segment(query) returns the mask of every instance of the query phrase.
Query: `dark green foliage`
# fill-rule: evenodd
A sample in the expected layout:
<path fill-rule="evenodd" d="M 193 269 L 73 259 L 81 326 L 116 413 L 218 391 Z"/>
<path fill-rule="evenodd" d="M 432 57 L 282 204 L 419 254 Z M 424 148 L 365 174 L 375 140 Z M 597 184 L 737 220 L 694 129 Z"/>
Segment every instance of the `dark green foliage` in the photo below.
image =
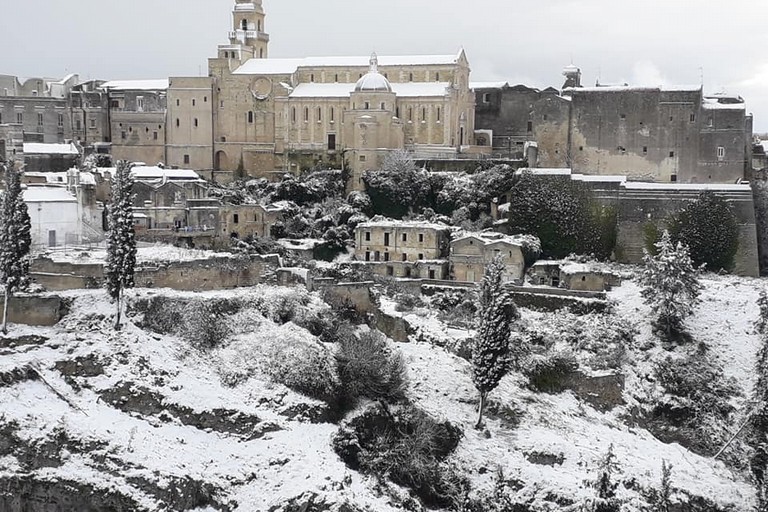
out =
<path fill-rule="evenodd" d="M 607 259 L 614 249 L 616 240 L 616 209 L 600 206 L 594 198 L 591 191 L 583 182 L 573 181 L 566 177 L 542 177 L 524 173 L 512 191 L 510 201 L 509 226 L 513 234 L 529 234 L 538 236 L 541 241 L 542 257 L 547 258 L 562 258 L 571 254 L 591 254 L 600 259 Z"/>
<path fill-rule="evenodd" d="M 341 171 L 324 170 L 310 172 L 299 177 L 288 175 L 273 186 L 271 197 L 272 201 L 285 200 L 292 201 L 300 205 L 321 202 L 330 198 L 340 198 L 344 195 L 345 186 Z"/>
<path fill-rule="evenodd" d="M 709 191 L 701 192 L 697 200 L 690 203 L 674 215 L 669 224 L 669 232 L 674 242 L 681 242 L 689 248 L 691 258 L 695 266 L 706 264 L 708 270 L 715 272 L 722 270 L 731 270 L 734 265 L 734 259 L 738 249 L 739 239 L 739 229 L 737 219 L 732 208 L 724 199 Z"/>
<path fill-rule="evenodd" d="M 131 175 L 132 165 L 125 161 L 119 161 L 112 180 L 110 201 L 107 207 L 108 230 L 107 239 L 107 259 L 104 271 L 105 275 L 105 284 L 110 297 L 117 302 L 117 311 L 115 328 L 120 329 L 120 322 L 121 306 L 120 301 L 123 290 L 134 287 L 134 271 L 136 263 L 136 242 L 134 229 L 133 208 L 133 179 Z"/>
<path fill-rule="evenodd" d="M 27 207 L 22 194 L 19 172 L 10 166 L 1 166 L 3 173 L 5 190 L 0 201 L 0 281 L 3 285 L 5 298 L 5 304 L 2 329 L 3 333 L 7 333 L 7 323 L 8 301 L 13 293 L 23 288 L 28 284 L 29 262 L 29 254 L 31 246 L 31 223 Z"/>
<path fill-rule="evenodd" d="M 395 218 L 402 218 L 411 210 L 416 211 L 426 206 L 431 206 L 434 202 L 431 197 L 434 195 L 429 173 L 425 170 L 417 169 L 413 161 L 406 152 L 395 152 L 388 155 L 381 169 L 364 173 L 363 180 L 368 194 L 371 200 L 373 212 Z"/>
<path fill-rule="evenodd" d="M 333 439 L 333 449 L 349 467 L 411 489 L 427 507 L 449 507 L 455 505 L 458 497 L 462 495 L 468 484 L 453 468 L 445 463 L 446 458 L 455 450 L 463 434 L 459 428 L 447 422 L 439 423 L 424 412 L 411 405 L 391 410 L 381 405 L 377 405 L 351 421 L 346 427 L 342 427 Z"/>
<path fill-rule="evenodd" d="M 408 384 L 407 368 L 400 352 L 386 340 L 384 336 L 377 331 L 366 331 L 356 336 L 351 333 L 340 337 L 336 358 L 336 364 L 342 390 L 341 403 L 351 407 L 360 398 L 393 402 L 404 399 Z"/>
<path fill-rule="evenodd" d="M 761 336 L 761 346 L 758 352 L 755 365 L 757 380 L 752 391 L 753 409 L 750 413 L 746 439 L 747 444 L 754 450 L 750 462 L 750 468 L 757 487 L 758 509 L 761 512 L 768 510 L 768 439 L 768 296 L 764 290 L 758 300 L 760 314 L 756 323 L 756 330 Z"/>
<path fill-rule="evenodd" d="M 480 403 L 477 428 L 482 425 L 483 413 L 488 393 L 494 390 L 507 372 L 510 352 L 509 342 L 513 323 L 521 317 L 509 292 L 505 290 L 502 280 L 504 265 L 499 256 L 487 265 L 480 292 L 480 318 L 476 341 L 472 356 L 472 376 L 474 384 L 480 394 Z"/>
<path fill-rule="evenodd" d="M 658 250 L 656 246 L 660 239 L 661 239 L 662 233 L 654 222 L 648 221 L 643 225 L 644 243 L 644 249 L 650 254 L 654 256 L 658 254 Z"/>
<path fill-rule="evenodd" d="M 197 300 L 189 303 L 183 313 L 183 323 L 180 327 L 182 336 L 193 346 L 202 350 L 209 350 L 217 347 L 225 342 L 231 333 L 227 320 L 231 310 L 226 303 L 218 301 L 211 301 Z"/>
<path fill-rule="evenodd" d="M 269 255 L 276 254 L 281 256 L 285 256 L 286 252 L 285 248 L 270 238 L 264 238 L 256 236 L 252 236 L 242 240 L 233 237 L 230 242 L 233 252 L 246 256 L 253 255 Z"/>
<path fill-rule="evenodd" d="M 652 512 L 672 512 L 672 498 L 673 490 L 671 480 L 672 465 L 665 460 L 662 460 L 662 476 L 659 488 L 650 490 L 647 497 L 648 501 L 652 506 Z"/>
<path fill-rule="evenodd" d="M 619 483 L 614 481 L 614 476 L 619 469 L 614 452 L 614 446 L 611 444 L 606 454 L 599 463 L 599 475 L 595 485 L 597 493 L 597 497 L 594 508 L 594 512 L 619 512 L 620 508 L 620 504 L 616 497 L 616 493 Z"/>
<path fill-rule="evenodd" d="M 472 174 L 459 174 L 446 179 L 437 197 L 436 212 L 449 216 L 462 209 L 466 211 L 467 220 L 476 221 L 483 215 L 490 213 L 490 204 L 493 199 L 510 191 L 518 180 L 515 170 L 507 165 L 500 165 L 485 169 L 480 169 Z"/>
<path fill-rule="evenodd" d="M 553 393 L 558 393 L 565 390 L 567 381 L 573 373 L 577 371 L 579 366 L 573 354 L 557 352 L 540 356 L 534 356 L 527 360 L 522 372 L 528 378 L 531 389 L 542 392 Z"/>

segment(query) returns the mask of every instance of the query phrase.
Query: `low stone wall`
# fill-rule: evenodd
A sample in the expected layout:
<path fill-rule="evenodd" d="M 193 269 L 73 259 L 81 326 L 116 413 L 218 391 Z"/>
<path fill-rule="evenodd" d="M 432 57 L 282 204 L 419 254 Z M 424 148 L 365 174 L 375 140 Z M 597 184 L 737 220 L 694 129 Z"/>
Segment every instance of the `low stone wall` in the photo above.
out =
<path fill-rule="evenodd" d="M 371 282 L 336 283 L 331 280 L 318 279 L 313 281 L 313 289 L 323 294 L 330 301 L 336 300 L 342 302 L 348 302 L 354 305 L 357 312 L 363 315 L 373 314 L 378 310 L 371 298 L 371 289 L 375 283 Z"/>
<path fill-rule="evenodd" d="M 51 326 L 55 325 L 64 317 L 67 312 L 67 308 L 65 303 L 59 296 L 49 296 L 22 295 L 18 296 L 13 296 L 9 302 L 8 321 L 11 323 L 34 326 Z M 3 302 L 0 302 L 0 316 L 4 313 Z"/>
<path fill-rule="evenodd" d="M 562 309 L 566 309 L 575 314 L 601 313 L 606 311 L 609 303 L 605 300 L 597 298 L 582 298 L 571 295 L 565 295 L 550 293 L 535 293 L 528 291 L 519 291 L 514 289 L 511 291 L 515 304 L 519 307 L 541 311 L 545 311 L 550 312 Z M 562 290 L 554 289 L 551 291 L 566 292 L 568 290 Z"/>
<path fill-rule="evenodd" d="M 272 280 L 279 266 L 279 259 L 275 256 L 253 256 L 249 258 L 211 258 L 211 259 L 137 266 L 135 274 L 136 288 L 169 288 L 182 291 L 208 291 L 252 286 Z M 94 289 L 103 287 L 104 283 L 103 265 L 56 262 L 47 258 L 39 258 L 34 260 L 30 268 L 31 277 L 39 284 L 50 291 L 59 291 L 77 289 Z"/>

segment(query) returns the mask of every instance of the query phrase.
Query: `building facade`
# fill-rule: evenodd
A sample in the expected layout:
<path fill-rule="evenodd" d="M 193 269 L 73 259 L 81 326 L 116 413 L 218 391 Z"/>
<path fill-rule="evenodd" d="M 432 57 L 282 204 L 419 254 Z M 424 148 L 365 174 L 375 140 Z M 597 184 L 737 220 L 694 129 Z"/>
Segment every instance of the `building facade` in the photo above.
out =
<path fill-rule="evenodd" d="M 535 142 L 538 148 L 538 162 L 528 162 L 531 166 L 572 168 L 577 173 L 608 175 L 623 174 L 634 180 L 691 183 L 732 183 L 749 176 L 752 146 L 752 119 L 742 98 L 725 95 L 705 96 L 701 87 L 654 87 L 608 86 L 582 87 L 580 71 L 573 65 L 565 69 L 566 82 L 561 92 L 551 88 L 541 91 L 523 86 L 511 87 L 507 84 L 477 84 L 475 89 L 477 108 L 477 129 L 491 131 L 494 149 L 515 156 L 526 142 Z"/>

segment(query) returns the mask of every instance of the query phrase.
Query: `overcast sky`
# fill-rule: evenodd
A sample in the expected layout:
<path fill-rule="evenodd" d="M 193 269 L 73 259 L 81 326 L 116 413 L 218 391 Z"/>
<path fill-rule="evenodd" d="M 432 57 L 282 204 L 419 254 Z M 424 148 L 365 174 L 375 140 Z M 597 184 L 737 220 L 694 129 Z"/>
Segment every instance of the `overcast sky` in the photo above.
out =
<path fill-rule="evenodd" d="M 761 0 L 641 0 L 547 0 L 519 2 L 508 0 L 390 0 L 377 2 L 362 0 L 264 0 L 272 57 L 367 54 L 374 50 L 381 54 L 453 53 L 464 46 L 472 68 L 474 81 L 501 80 L 541 87 L 562 85 L 561 69 L 572 62 L 582 68 L 584 84 L 626 82 L 638 85 L 697 85 L 704 79 L 705 92 L 725 91 L 743 96 L 755 118 L 756 131 L 768 132 L 768 15 Z M 206 58 L 215 55 L 217 44 L 224 43 L 231 24 L 232 0 L 134 0 L 119 2 L 112 0 L 3 0 L 0 73 L 24 76 L 60 76 L 73 71 L 83 78 L 128 79 L 207 74 Z"/>

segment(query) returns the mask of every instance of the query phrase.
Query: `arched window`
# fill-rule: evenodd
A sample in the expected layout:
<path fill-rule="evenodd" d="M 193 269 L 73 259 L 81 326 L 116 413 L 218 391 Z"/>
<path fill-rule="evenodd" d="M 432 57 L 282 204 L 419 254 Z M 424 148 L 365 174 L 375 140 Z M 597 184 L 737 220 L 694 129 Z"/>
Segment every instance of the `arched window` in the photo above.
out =
<path fill-rule="evenodd" d="M 260 58 L 264 58 L 264 51 L 263 49 L 264 48 L 260 49 Z"/>
<path fill-rule="evenodd" d="M 261 20 L 257 20 L 257 31 L 261 32 Z"/>
<path fill-rule="evenodd" d="M 304 112 L 304 121 L 307 122 L 309 121 L 309 108 L 307 107 L 305 107 Z"/>
<path fill-rule="evenodd" d="M 435 81 L 439 82 L 440 80 L 440 75 L 438 71 L 435 76 Z"/>
<path fill-rule="evenodd" d="M 323 108 L 319 107 L 317 109 L 317 121 L 322 121 L 322 109 Z"/>
<path fill-rule="evenodd" d="M 248 123 L 251 124 L 254 122 L 254 113 L 253 111 L 249 111 L 248 114 Z"/>
<path fill-rule="evenodd" d="M 332 106 L 330 109 L 330 121 L 334 121 L 335 114 L 334 109 Z"/>
<path fill-rule="evenodd" d="M 413 73 L 409 73 L 409 81 L 412 82 L 414 77 L 413 78 Z"/>
<path fill-rule="evenodd" d="M 310 74 L 310 82 L 314 82 L 315 80 L 315 76 L 314 74 Z"/>
<path fill-rule="evenodd" d="M 408 110 L 408 120 L 411 121 L 413 120 L 413 111 L 412 107 L 409 107 Z"/>
<path fill-rule="evenodd" d="M 247 30 L 248 28 L 247 20 L 243 19 L 241 22 L 241 26 L 242 30 Z"/>
<path fill-rule="evenodd" d="M 423 107 L 422 110 L 422 121 L 426 121 L 427 113 L 426 114 L 427 110 L 426 107 Z"/>
<path fill-rule="evenodd" d="M 196 117 L 194 120 L 194 127 L 198 127 L 199 125 L 198 120 Z"/>
<path fill-rule="evenodd" d="M 370 104 L 369 102 L 365 102 L 365 110 L 369 110 L 370 108 Z"/>
<path fill-rule="evenodd" d="M 294 124 L 296 121 L 296 109 L 294 106 L 292 109 L 291 115 L 291 119 Z"/>
<path fill-rule="evenodd" d="M 386 105 L 383 101 L 381 104 L 381 110 L 386 110 Z"/>
<path fill-rule="evenodd" d="M 436 114 L 438 123 L 439 122 L 441 121 L 441 108 L 439 107 L 437 107 Z"/>

